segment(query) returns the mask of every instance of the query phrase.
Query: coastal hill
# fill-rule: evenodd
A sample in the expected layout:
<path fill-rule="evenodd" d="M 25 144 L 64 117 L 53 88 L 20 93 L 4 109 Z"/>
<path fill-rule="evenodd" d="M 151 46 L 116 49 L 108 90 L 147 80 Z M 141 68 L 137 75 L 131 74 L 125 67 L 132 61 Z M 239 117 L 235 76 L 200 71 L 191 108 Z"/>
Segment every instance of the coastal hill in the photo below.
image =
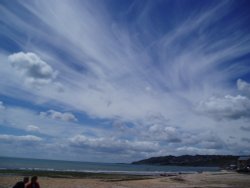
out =
<path fill-rule="evenodd" d="M 151 158 L 138 161 L 132 162 L 132 164 L 139 164 L 158 165 L 164 165 L 183 166 L 198 166 L 217 167 L 224 167 L 228 166 L 232 164 L 235 165 L 237 164 L 237 160 L 239 156 L 225 155 L 187 155 L 177 156 L 173 156 L 169 156 L 153 157 Z"/>

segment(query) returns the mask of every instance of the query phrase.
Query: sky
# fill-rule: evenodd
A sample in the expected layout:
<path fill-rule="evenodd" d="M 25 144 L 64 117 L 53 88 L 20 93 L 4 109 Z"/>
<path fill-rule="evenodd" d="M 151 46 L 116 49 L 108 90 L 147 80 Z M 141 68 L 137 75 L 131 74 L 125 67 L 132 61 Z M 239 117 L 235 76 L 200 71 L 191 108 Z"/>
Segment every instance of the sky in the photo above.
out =
<path fill-rule="evenodd" d="M 208 0 L 101 0 L 55 0 L 51 1 L 39 0 L 14 1 L 2 0 L 0 4 L 0 156 L 6 156 L 99 162 L 130 162 L 154 156 L 210 154 L 237 155 L 250 155 L 250 1 Z"/>

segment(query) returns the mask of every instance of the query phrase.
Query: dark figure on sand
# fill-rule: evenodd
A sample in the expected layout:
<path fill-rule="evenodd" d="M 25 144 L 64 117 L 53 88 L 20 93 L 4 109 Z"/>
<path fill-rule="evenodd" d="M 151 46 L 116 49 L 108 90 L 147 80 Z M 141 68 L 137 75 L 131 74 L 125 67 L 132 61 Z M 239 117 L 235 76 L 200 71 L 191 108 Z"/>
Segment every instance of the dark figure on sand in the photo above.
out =
<path fill-rule="evenodd" d="M 15 188 L 25 188 L 25 183 L 26 185 L 29 181 L 29 177 L 25 177 L 24 176 L 23 181 L 18 182 L 12 187 Z"/>
<path fill-rule="evenodd" d="M 40 188 L 40 186 L 38 182 L 37 181 L 38 177 L 37 176 L 33 176 L 31 179 L 31 183 L 28 184 L 26 188 Z"/>

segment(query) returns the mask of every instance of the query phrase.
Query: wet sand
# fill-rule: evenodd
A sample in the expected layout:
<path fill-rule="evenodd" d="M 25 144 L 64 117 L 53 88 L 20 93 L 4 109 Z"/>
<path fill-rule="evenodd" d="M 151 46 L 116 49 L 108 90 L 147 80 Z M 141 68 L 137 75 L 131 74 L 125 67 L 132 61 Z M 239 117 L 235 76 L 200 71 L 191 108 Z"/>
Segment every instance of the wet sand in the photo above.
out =
<path fill-rule="evenodd" d="M 173 176 L 166 177 L 158 176 L 153 176 L 148 179 L 143 178 L 135 180 L 136 179 L 123 178 L 117 178 L 116 174 L 112 179 L 112 175 L 107 178 L 106 176 L 104 177 L 99 176 L 93 177 L 76 178 L 72 177 L 65 178 L 65 177 L 60 178 L 56 177 L 39 177 L 39 181 L 41 188 L 250 188 L 250 174 L 241 174 L 233 172 L 221 172 L 213 173 L 209 173 L 189 174 L 181 174 Z M 6 174 L 0 174 L 0 188 L 9 188 L 13 186 L 13 183 L 19 180 L 23 177 L 21 176 Z"/>

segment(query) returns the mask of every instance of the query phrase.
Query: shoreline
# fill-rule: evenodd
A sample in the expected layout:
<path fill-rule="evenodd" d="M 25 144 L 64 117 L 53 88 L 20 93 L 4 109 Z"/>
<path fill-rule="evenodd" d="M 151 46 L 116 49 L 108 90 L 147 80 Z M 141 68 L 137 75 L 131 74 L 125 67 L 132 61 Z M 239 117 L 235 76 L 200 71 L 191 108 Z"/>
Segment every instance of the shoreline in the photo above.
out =
<path fill-rule="evenodd" d="M 122 175 L 149 176 L 169 175 L 176 174 L 174 175 L 183 174 L 192 174 L 206 172 L 219 172 L 223 170 L 213 171 L 129 171 L 101 170 L 61 170 L 51 169 L 31 168 L 22 168 L 14 169 L 16 168 L 10 169 L 4 168 L 0 168 L 0 174 L 9 172 L 10 173 L 21 173 L 25 174 L 34 173 L 40 173 L 45 174 L 43 173 L 56 174 L 105 174 Z"/>
<path fill-rule="evenodd" d="M 174 174 L 167 176 L 148 176 L 134 175 L 114 174 L 92 173 L 79 173 L 66 172 L 68 173 L 60 172 L 50 173 L 43 171 L 28 171 L 4 170 L 0 170 L 0 188 L 8 188 L 12 186 L 16 182 L 20 180 L 24 176 L 28 176 L 37 175 L 39 183 L 42 188 L 106 188 L 166 188 L 164 187 L 173 188 L 208 188 L 206 187 L 215 188 L 217 187 L 228 188 L 234 187 L 239 188 L 250 188 L 250 174 L 243 174 L 230 171 L 210 172 L 197 173 L 187 174 Z"/>
<path fill-rule="evenodd" d="M 77 178 L 88 179 L 111 179 L 130 180 L 149 179 L 156 176 L 153 175 L 143 175 L 133 174 L 113 173 L 105 173 L 91 172 L 63 171 L 56 171 L 36 170 L 32 170 L 6 169 L 7 170 L 0 169 L 0 176 L 37 176 L 41 177 L 58 178 L 66 178 L 73 179 Z"/>

